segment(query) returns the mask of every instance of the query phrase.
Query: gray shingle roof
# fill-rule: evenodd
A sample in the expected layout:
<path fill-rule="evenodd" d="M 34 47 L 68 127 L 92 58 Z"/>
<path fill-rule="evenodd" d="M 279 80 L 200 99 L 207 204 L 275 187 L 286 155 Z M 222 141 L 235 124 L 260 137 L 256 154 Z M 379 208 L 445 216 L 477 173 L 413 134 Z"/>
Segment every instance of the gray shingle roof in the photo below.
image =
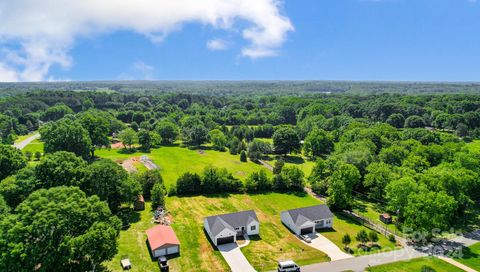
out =
<path fill-rule="evenodd" d="M 258 221 L 256 214 L 253 210 L 244 211 L 240 212 L 225 214 L 218 215 L 206 217 L 207 222 L 210 229 L 211 234 L 215 237 L 217 235 L 226 228 L 235 231 L 234 228 L 237 227 L 246 226 L 253 221 Z"/>
<path fill-rule="evenodd" d="M 305 218 L 311 221 L 319 220 L 333 217 L 333 213 L 330 210 L 327 205 L 323 204 L 322 205 L 318 205 L 301 208 L 284 211 L 286 212 L 290 215 L 294 223 L 298 226 L 302 225 L 306 222 Z"/>

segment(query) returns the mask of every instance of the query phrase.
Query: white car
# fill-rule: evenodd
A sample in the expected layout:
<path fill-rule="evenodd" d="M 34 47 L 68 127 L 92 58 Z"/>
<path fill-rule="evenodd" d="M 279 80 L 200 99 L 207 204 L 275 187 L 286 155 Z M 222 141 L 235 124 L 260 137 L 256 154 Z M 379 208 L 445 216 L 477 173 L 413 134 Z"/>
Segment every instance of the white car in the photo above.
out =
<path fill-rule="evenodd" d="M 301 235 L 300 238 L 301 236 L 301 240 L 302 238 L 305 242 L 310 243 L 311 243 L 311 238 L 307 235 Z"/>
<path fill-rule="evenodd" d="M 278 263 L 278 272 L 300 272 L 300 268 L 294 261 L 290 260 L 286 261 L 283 261 Z"/>

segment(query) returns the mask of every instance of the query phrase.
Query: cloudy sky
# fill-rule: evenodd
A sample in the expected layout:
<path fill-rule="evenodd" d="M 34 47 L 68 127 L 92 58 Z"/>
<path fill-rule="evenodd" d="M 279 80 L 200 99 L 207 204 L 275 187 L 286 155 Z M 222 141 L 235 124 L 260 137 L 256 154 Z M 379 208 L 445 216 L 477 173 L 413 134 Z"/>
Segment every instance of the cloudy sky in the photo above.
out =
<path fill-rule="evenodd" d="M 352 80 L 391 80 L 480 81 L 480 1 L 470 0 L 207 0 L 0 0 L 0 81 L 86 80 L 225 79 L 285 79 Z"/>

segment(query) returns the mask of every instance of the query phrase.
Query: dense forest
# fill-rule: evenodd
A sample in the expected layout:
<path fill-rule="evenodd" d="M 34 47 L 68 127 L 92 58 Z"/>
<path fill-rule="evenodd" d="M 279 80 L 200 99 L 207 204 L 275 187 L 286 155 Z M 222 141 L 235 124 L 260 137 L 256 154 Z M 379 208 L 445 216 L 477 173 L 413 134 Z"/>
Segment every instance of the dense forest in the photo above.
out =
<path fill-rule="evenodd" d="M 476 216 L 480 197 L 480 154 L 467 149 L 467 143 L 480 138 L 480 94 L 410 94 L 410 84 L 325 83 L 305 82 L 292 87 L 282 82 L 283 89 L 274 95 L 267 91 L 253 90 L 259 85 L 267 89 L 277 88 L 276 83 L 254 83 L 246 86 L 252 93 L 236 95 L 225 86 L 214 89 L 200 83 L 194 92 L 175 92 L 177 87 L 165 92 L 170 83 L 166 83 L 156 91 L 148 91 L 148 84 L 136 86 L 145 92 L 135 92 L 127 83 L 117 87 L 98 85 L 104 91 L 27 91 L 2 98 L 0 104 L 0 181 L 0 214 L 4 214 L 0 224 L 0 271 L 33 270 L 43 257 L 42 270 L 62 266 L 84 271 L 112 257 L 110 248 L 115 248 L 121 221 L 115 216 L 123 203 L 132 203 L 140 192 L 160 204 L 166 195 L 185 195 L 229 192 L 284 191 L 302 191 L 306 185 L 317 193 L 328 197 L 328 204 L 332 210 L 351 210 L 354 197 L 360 196 L 372 202 L 384 204 L 387 210 L 398 217 L 398 228 L 427 231 L 468 224 Z M 266 156 L 273 155 L 277 158 L 271 177 L 262 170 L 241 181 L 225 169 L 209 167 L 202 173 L 183 173 L 175 186 L 166 189 L 159 174 L 129 175 L 112 160 L 96 158 L 95 150 L 110 146 L 112 136 L 125 144 L 125 152 L 143 151 L 180 141 L 183 146 L 191 149 L 207 144 L 220 151 L 238 155 L 239 160 L 259 162 Z M 26 154 L 10 146 L 19 135 L 24 135 L 32 131 L 40 131 L 45 154 L 35 165 L 27 164 L 33 154 Z M 415 84 L 422 92 L 433 93 L 439 90 L 477 92 L 480 85 L 441 84 Z M 284 160 L 294 153 L 316 163 L 309 176 L 294 166 L 284 166 Z M 32 239 L 40 239 L 36 246 L 24 247 Z M 2 84 L 0 88 L 13 90 L 15 85 Z M 82 83 L 74 83 L 72 89 L 83 88 Z M 394 93 L 367 94 L 388 90 Z"/>

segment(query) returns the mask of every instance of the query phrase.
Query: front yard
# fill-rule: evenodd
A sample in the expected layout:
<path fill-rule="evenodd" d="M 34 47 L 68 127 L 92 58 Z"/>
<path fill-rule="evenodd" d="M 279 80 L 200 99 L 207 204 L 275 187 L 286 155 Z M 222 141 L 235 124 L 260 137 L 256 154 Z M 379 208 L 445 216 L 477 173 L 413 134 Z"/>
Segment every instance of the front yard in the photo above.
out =
<path fill-rule="evenodd" d="M 228 266 L 219 253 L 209 241 L 203 229 L 203 220 L 205 216 L 251 209 L 255 210 L 260 221 L 260 237 L 252 237 L 252 242 L 241 250 L 251 264 L 259 271 L 275 269 L 278 260 L 292 259 L 301 265 L 327 261 L 330 259 L 323 253 L 304 244 L 293 235 L 282 224 L 280 220 L 280 211 L 288 209 L 318 204 L 319 201 L 309 196 L 271 193 L 272 194 L 246 195 L 242 194 L 230 195 L 183 197 L 171 197 L 167 199 L 167 206 L 173 217 L 173 227 L 181 243 L 180 256 L 170 260 L 172 271 L 228 271 Z M 122 271 L 119 264 L 122 256 L 128 256 L 132 262 L 132 271 L 154 271 L 158 270 L 156 263 L 151 260 L 146 244 L 145 230 L 155 225 L 151 221 L 152 214 L 147 204 L 147 210 L 139 213 L 135 212 L 132 217 L 133 222 L 129 229 L 121 231 L 118 252 L 114 259 L 104 265 L 111 271 Z"/>
<path fill-rule="evenodd" d="M 406 261 L 397 262 L 388 264 L 371 267 L 367 269 L 367 271 L 374 272 L 399 272 L 416 271 L 420 272 L 424 271 L 445 272 L 463 272 L 463 270 L 456 267 L 452 265 L 437 258 L 426 257 L 424 258 L 419 258 Z"/>

